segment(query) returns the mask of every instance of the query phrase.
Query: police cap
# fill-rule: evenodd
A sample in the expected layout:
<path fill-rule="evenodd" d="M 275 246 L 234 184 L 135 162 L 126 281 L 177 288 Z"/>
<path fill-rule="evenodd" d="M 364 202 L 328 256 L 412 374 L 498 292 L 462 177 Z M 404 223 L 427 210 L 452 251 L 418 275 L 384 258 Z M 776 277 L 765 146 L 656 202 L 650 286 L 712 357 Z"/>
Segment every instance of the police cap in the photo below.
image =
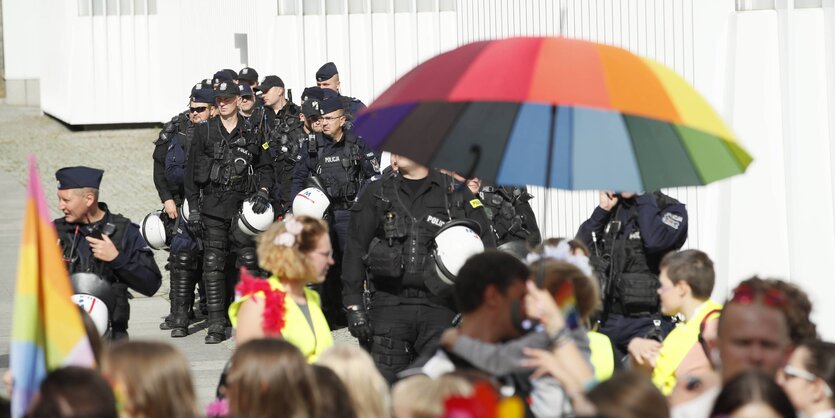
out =
<path fill-rule="evenodd" d="M 254 96 L 254 93 L 250 85 L 246 84 L 239 84 L 238 86 L 240 94 L 240 96 Z"/>
<path fill-rule="evenodd" d="M 338 110 L 344 110 L 342 102 L 341 96 L 337 95 L 328 95 L 319 103 L 320 107 L 321 114 L 328 114 L 334 112 Z"/>
<path fill-rule="evenodd" d="M 281 78 L 275 75 L 267 75 L 264 79 L 259 85 L 254 88 L 265 93 L 270 89 L 274 87 L 280 87 L 284 88 L 285 87 L 284 83 Z"/>
<path fill-rule="evenodd" d="M 314 98 L 309 98 L 303 102 L 301 108 L 302 113 L 306 118 L 310 118 L 314 116 L 322 116 L 321 105 L 321 100 Z"/>
<path fill-rule="evenodd" d="M 213 84 L 219 84 L 223 82 L 229 82 L 233 81 L 237 78 L 237 74 L 234 70 L 228 69 L 222 69 L 215 73 L 213 77 Z"/>
<path fill-rule="evenodd" d="M 256 82 L 258 81 L 258 74 L 255 69 L 248 67 L 244 67 L 246 68 L 241 69 L 237 76 L 237 80 L 249 81 Z"/>
<path fill-rule="evenodd" d="M 237 85 L 230 81 L 220 83 L 218 87 L 215 91 L 215 98 L 222 97 L 235 97 L 240 96 L 240 91 Z"/>
<path fill-rule="evenodd" d="M 324 100 L 324 93 L 321 88 L 317 86 L 312 87 L 308 87 L 303 90 L 301 98 L 303 102 L 309 99 Z"/>
<path fill-rule="evenodd" d="M 201 103 L 214 103 L 214 91 L 210 85 L 206 85 L 202 83 L 198 83 L 192 88 L 191 93 L 190 100 L 194 102 Z"/>
<path fill-rule="evenodd" d="M 320 67 L 320 68 L 316 73 L 316 78 L 317 82 L 320 82 L 328 80 L 338 73 L 337 68 L 333 62 L 329 62 Z"/>
<path fill-rule="evenodd" d="M 76 166 L 74 167 L 65 167 L 58 170 L 55 174 L 58 183 L 58 190 L 85 188 L 90 188 L 99 189 L 100 184 L 103 176 L 104 171 L 99 169 L 82 166 Z"/>

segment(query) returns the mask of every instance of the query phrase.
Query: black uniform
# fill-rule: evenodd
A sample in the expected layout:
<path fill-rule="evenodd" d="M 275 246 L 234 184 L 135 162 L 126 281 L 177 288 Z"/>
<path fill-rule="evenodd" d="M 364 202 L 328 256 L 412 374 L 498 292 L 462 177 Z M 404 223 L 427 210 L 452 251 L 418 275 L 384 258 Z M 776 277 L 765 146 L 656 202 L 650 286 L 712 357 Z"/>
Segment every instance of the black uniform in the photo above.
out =
<path fill-rule="evenodd" d="M 526 242 L 531 247 L 538 245 L 541 241 L 541 235 L 532 209 L 528 201 L 533 198 L 524 187 L 518 187 L 500 186 L 496 187 L 486 186 L 480 191 L 479 196 L 486 208 L 495 233 L 498 246 L 511 242 L 518 241 Z"/>
<path fill-rule="evenodd" d="M 111 339 L 116 340 L 129 337 L 127 332 L 130 312 L 128 287 L 146 296 L 153 296 L 161 284 L 161 273 L 153 258 L 153 254 L 140 234 L 138 226 L 119 214 L 111 213 L 105 203 L 99 202 L 99 208 L 106 213 L 101 220 L 90 224 L 68 223 L 61 217 L 54 221 L 60 243 L 69 273 L 87 272 L 94 273 L 111 282 L 116 298 L 115 309 L 110 313 Z M 119 253 L 114 260 L 107 262 L 95 258 L 85 237 L 98 234 L 104 234 L 109 236 Z"/>
<path fill-rule="evenodd" d="M 343 109 L 345 109 L 346 121 L 344 128 L 346 130 L 351 130 L 353 127 L 353 123 L 356 119 L 358 113 L 366 108 L 366 106 L 363 102 L 356 98 L 347 96 L 340 96 L 342 101 Z"/>
<path fill-rule="evenodd" d="M 201 276 L 202 253 L 197 242 L 188 230 L 187 224 L 178 217 L 175 221 L 172 229 L 175 234 L 171 239 L 168 266 L 170 270 L 170 288 L 171 314 L 164 324 L 163 328 L 175 328 L 177 336 L 184 336 L 188 326 L 190 312 L 193 305 L 195 287 Z M 173 200 L 177 206 L 181 207 L 185 198 L 185 176 L 187 156 L 193 139 L 195 127 L 184 113 L 177 116 L 164 126 L 155 144 L 153 155 L 154 164 L 153 169 L 154 184 L 161 201 Z M 163 219 L 167 220 L 166 214 Z"/>
<path fill-rule="evenodd" d="M 341 259 L 347 244 L 348 225 L 351 214 L 350 210 L 357 198 L 359 192 L 379 170 L 379 155 L 368 147 L 361 138 L 350 132 L 343 131 L 343 139 L 337 142 L 320 133 L 315 135 L 315 140 L 308 140 L 295 171 L 292 196 L 294 196 L 305 187 L 305 180 L 314 175 L 320 178 L 330 201 L 328 217 L 336 264 L 330 268 L 326 279 L 321 290 L 323 310 L 332 328 L 337 327 L 342 311 Z"/>
<path fill-rule="evenodd" d="M 278 213 L 286 213 L 292 206 L 292 201 L 295 194 L 291 194 L 297 162 L 301 160 L 302 147 L 308 137 L 299 116 L 301 110 L 298 105 L 289 102 L 277 113 L 271 108 L 264 109 L 265 117 L 262 142 L 268 144 L 274 173 L 273 197 Z"/>
<path fill-rule="evenodd" d="M 238 229 L 236 218 L 243 201 L 261 189 L 269 190 L 273 183 L 269 158 L 261 143 L 253 136 L 247 123 L 241 117 L 232 132 L 227 132 L 218 115 L 195 130 L 186 172 L 186 194 L 191 212 L 189 222 L 193 222 L 192 214 L 198 213 L 204 230 L 202 240 L 204 249 L 203 270 L 203 281 L 206 287 L 209 316 L 209 335 L 206 342 L 222 340 L 226 322 L 227 292 L 224 272 L 227 255 L 232 251 L 237 252 L 236 267 L 244 266 L 253 271 L 258 269 L 253 239 Z"/>
<path fill-rule="evenodd" d="M 597 206 L 590 218 L 581 225 L 576 237 L 592 249 L 591 261 L 601 280 L 601 287 L 604 299 L 604 311 L 600 331 L 608 336 L 623 356 L 627 351 L 627 345 L 632 338 L 653 335 L 661 340 L 672 327 L 669 319 L 662 319 L 657 292 L 660 259 L 667 253 L 681 248 L 687 238 L 688 217 L 685 205 L 659 191 L 621 200 L 610 212 Z"/>
<path fill-rule="evenodd" d="M 452 178 L 431 169 L 429 175 L 421 180 L 407 180 L 394 173 L 370 184 L 352 210 L 347 244 L 343 264 L 343 298 L 346 306 L 363 306 L 364 286 L 368 268 L 374 293 L 368 306 L 373 333 L 371 353 L 379 369 L 389 381 L 393 381 L 397 372 L 406 368 L 423 349 L 433 346 L 443 330 L 449 327 L 456 313 L 451 300 L 451 287 L 432 292 L 438 282 L 430 250 L 435 235 L 444 223 L 452 219 L 468 218 L 477 221 L 483 231 L 489 231 L 489 224 L 480 201 L 466 188 L 451 189 Z M 482 234 L 485 247 L 495 247 L 495 241 L 492 234 Z"/>

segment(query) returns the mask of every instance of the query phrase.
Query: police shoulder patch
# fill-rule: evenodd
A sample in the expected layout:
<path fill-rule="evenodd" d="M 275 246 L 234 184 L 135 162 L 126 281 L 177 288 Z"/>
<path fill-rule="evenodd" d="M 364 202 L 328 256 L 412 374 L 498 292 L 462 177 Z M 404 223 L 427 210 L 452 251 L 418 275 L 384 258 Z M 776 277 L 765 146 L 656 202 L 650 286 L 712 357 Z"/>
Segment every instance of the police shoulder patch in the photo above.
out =
<path fill-rule="evenodd" d="M 269 144 L 268 142 L 264 142 L 262 145 L 262 147 L 264 150 L 268 150 L 269 148 Z"/>
<path fill-rule="evenodd" d="M 469 201 L 469 202 L 473 209 L 474 208 L 482 207 L 483 206 L 481 201 L 478 199 L 473 199 Z"/>
<path fill-rule="evenodd" d="M 667 225 L 675 229 L 679 229 L 680 225 L 683 220 L 683 217 L 672 213 L 666 213 L 662 218 L 662 222 Z"/>

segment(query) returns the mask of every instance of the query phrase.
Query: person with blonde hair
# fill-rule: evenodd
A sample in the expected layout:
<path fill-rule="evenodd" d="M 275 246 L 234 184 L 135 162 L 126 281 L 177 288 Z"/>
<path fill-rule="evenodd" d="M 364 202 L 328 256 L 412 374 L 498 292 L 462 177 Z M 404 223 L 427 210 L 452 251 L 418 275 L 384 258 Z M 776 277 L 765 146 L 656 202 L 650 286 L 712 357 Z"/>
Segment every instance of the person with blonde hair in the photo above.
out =
<path fill-rule="evenodd" d="M 323 353 L 316 362 L 333 370 L 345 384 L 355 409 L 357 418 L 382 418 L 390 416 L 390 400 L 388 383 L 377 369 L 370 355 L 359 346 L 346 344 L 334 346 Z"/>
<path fill-rule="evenodd" d="M 314 372 L 299 350 L 290 342 L 273 339 L 253 339 L 239 346 L 233 355 L 227 381 L 227 392 L 230 417 L 269 418 L 278 416 L 286 418 L 320 418 Z"/>
<path fill-rule="evenodd" d="M 433 379 L 425 375 L 414 375 L 396 383 L 392 389 L 392 399 L 394 418 L 440 418 L 444 412 L 444 404 L 446 399 L 453 396 L 468 397 L 473 394 L 473 386 L 466 379 L 453 375 L 443 375 L 437 379 Z"/>
<path fill-rule="evenodd" d="M 182 418 L 195 418 L 200 416 L 188 362 L 184 356 L 172 346 L 166 343 L 147 341 L 130 341 L 110 346 L 105 353 L 101 367 L 102 372 L 110 381 L 120 407 L 120 417 L 125 418 L 155 418 L 159 417 Z"/>
<path fill-rule="evenodd" d="M 229 316 L 236 331 L 236 342 L 238 346 L 252 339 L 278 335 L 298 348 L 309 362 L 313 362 L 319 355 L 333 344 L 331 333 L 322 311 L 319 294 L 305 286 L 310 283 L 322 283 L 330 266 L 334 264 L 328 226 L 319 219 L 305 216 L 296 216 L 275 223 L 258 237 L 257 251 L 260 267 L 273 275 L 267 280 L 243 278 L 237 289 L 239 294 L 237 300 L 229 307 Z"/>

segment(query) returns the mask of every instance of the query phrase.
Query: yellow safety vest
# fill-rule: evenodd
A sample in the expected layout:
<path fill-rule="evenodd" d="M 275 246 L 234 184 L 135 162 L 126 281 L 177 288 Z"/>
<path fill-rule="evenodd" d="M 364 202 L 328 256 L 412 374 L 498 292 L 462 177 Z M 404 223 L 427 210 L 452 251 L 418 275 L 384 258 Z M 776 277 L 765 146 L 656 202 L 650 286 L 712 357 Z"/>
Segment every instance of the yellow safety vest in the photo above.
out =
<path fill-rule="evenodd" d="M 721 310 L 723 306 L 711 300 L 707 300 L 697 310 L 694 317 L 686 320 L 683 324 L 681 323 L 669 333 L 663 342 L 652 375 L 653 382 L 665 396 L 669 396 L 677 384 L 676 372 L 685 358 L 698 342 L 701 324 L 706 315 L 716 310 Z"/>
<path fill-rule="evenodd" d="M 321 309 L 320 297 L 318 293 L 306 287 L 304 290 L 308 308 L 313 325 L 312 329 L 300 308 L 290 296 L 284 298 L 285 310 L 285 325 L 281 332 L 282 338 L 296 346 L 305 356 L 309 363 L 313 363 L 321 353 L 333 345 L 333 339 L 329 327 Z M 228 311 L 233 327 L 237 327 L 237 320 L 238 312 L 242 303 L 251 297 L 246 295 L 235 300 L 230 306 Z M 276 276 L 271 276 L 268 281 L 272 290 L 286 291 Z M 263 298 L 263 292 L 258 292 Z"/>
<path fill-rule="evenodd" d="M 594 369 L 596 381 L 601 382 L 610 378 L 614 371 L 614 354 L 611 341 L 608 336 L 595 331 L 588 331 L 587 334 L 589 339 L 591 355 L 590 360 Z"/>

